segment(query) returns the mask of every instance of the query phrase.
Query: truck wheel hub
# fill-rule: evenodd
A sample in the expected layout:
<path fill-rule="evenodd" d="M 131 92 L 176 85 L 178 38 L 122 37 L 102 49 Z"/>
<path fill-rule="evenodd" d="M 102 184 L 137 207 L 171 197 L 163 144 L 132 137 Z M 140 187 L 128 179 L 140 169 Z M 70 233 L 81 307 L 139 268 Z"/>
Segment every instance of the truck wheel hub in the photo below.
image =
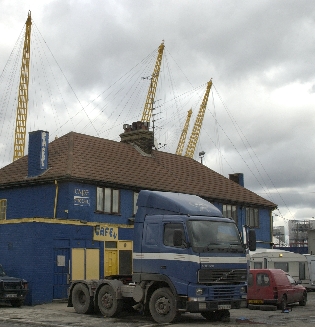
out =
<path fill-rule="evenodd" d="M 109 294 L 105 294 L 102 299 L 102 304 L 103 302 L 104 307 L 108 308 L 107 309 L 112 307 L 113 303 L 113 299 L 111 295 Z"/>
<path fill-rule="evenodd" d="M 78 301 L 79 299 L 80 304 L 84 304 L 86 301 L 86 297 L 84 293 L 85 292 L 80 292 L 80 293 L 78 297 Z"/>
<path fill-rule="evenodd" d="M 163 297 L 158 299 L 155 305 L 156 311 L 160 314 L 167 314 L 170 310 L 170 302 L 167 298 Z"/>

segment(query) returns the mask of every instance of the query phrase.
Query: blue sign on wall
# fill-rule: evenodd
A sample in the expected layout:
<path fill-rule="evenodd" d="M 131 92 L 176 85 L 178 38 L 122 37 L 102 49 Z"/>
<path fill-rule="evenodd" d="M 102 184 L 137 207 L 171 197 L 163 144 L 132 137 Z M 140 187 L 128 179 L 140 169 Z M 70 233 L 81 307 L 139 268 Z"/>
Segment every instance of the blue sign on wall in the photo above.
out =
<path fill-rule="evenodd" d="M 43 131 L 41 133 L 41 143 L 40 160 L 40 169 L 47 169 L 48 159 L 48 136 L 49 134 L 47 132 Z"/>
<path fill-rule="evenodd" d="M 42 171 L 48 169 L 48 154 L 49 134 L 48 132 L 40 130 L 32 132 L 29 133 L 28 158 L 28 177 L 32 177 L 40 175 L 44 172 Z"/>

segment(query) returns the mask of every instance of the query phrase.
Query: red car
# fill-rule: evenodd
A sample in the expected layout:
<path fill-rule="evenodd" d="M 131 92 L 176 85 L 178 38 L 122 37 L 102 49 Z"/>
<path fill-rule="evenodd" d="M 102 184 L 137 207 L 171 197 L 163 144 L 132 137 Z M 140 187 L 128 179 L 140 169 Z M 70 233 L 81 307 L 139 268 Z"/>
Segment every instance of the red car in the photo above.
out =
<path fill-rule="evenodd" d="M 297 282 L 287 273 L 280 269 L 251 269 L 248 280 L 247 304 L 264 304 L 275 305 L 280 309 L 285 310 L 288 304 L 290 304 L 298 302 L 300 306 L 305 306 L 307 301 L 307 292 L 305 288 Z"/>

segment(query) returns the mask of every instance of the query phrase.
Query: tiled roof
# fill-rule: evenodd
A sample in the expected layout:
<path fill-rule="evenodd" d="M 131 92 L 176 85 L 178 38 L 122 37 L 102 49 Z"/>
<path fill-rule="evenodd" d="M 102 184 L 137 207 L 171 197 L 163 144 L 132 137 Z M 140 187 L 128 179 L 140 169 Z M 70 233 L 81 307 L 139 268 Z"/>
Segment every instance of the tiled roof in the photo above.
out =
<path fill-rule="evenodd" d="M 242 205 L 251 205 L 275 208 L 276 205 L 194 160 L 190 158 L 160 151 L 153 150 L 151 156 L 144 156 L 131 144 L 123 143 L 72 132 L 71 132 L 53 141 L 49 144 L 48 170 L 40 176 L 33 178 L 28 178 L 27 155 L 0 169 L 0 188 L 24 185 L 28 185 L 32 183 L 45 183 L 63 179 L 78 181 L 89 183 L 112 186 L 137 190 L 145 189 L 195 194 L 212 201 L 227 202 Z"/>

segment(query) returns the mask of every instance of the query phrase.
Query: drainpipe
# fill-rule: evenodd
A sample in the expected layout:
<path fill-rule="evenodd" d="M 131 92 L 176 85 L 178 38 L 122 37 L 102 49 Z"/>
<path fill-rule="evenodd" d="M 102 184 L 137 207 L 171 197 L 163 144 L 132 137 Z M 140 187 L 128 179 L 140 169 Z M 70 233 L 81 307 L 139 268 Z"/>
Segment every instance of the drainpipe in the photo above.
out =
<path fill-rule="evenodd" d="M 271 242 L 270 243 L 270 247 L 272 248 L 274 247 L 273 240 L 273 217 L 271 209 L 270 212 L 270 225 L 271 223 L 270 230 L 270 238 Z M 279 236 L 279 245 L 280 243 L 280 234 Z"/>
<path fill-rule="evenodd" d="M 55 194 L 54 209 L 54 214 L 53 218 L 55 219 L 56 218 L 57 204 L 58 196 L 59 186 L 57 180 L 55 180 L 56 190 Z"/>

